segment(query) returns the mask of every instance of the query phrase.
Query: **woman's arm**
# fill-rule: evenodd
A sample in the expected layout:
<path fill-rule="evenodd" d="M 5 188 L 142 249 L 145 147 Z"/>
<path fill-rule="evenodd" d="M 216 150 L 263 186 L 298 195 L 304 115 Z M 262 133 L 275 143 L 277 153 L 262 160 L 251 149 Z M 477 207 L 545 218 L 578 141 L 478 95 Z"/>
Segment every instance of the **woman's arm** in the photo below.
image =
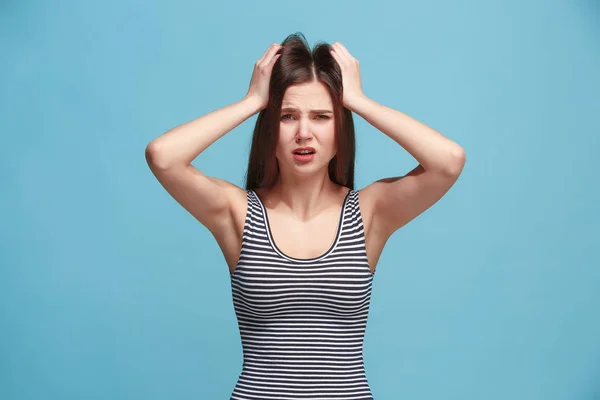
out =
<path fill-rule="evenodd" d="M 254 97 L 244 97 L 243 99 L 173 128 L 150 142 L 146 149 L 146 155 L 149 163 L 154 169 L 163 170 L 179 165 L 188 165 L 205 149 L 253 115 L 260 111 L 261 105 L 258 99 Z"/>
<path fill-rule="evenodd" d="M 386 239 L 394 232 L 418 216 L 442 198 L 457 180 L 464 166 L 466 157 L 462 147 L 426 125 L 401 112 L 379 104 L 366 97 L 353 99 L 349 106 L 354 111 L 383 133 L 387 135 L 413 156 L 420 164 L 406 175 L 378 180 L 362 190 L 366 199 L 366 203 L 377 231 Z"/>
<path fill-rule="evenodd" d="M 347 107 L 359 115 L 380 131 L 392 139 L 414 157 L 425 170 L 454 177 L 461 172 L 465 159 L 465 153 L 459 145 L 428 126 L 409 116 L 399 111 L 380 104 L 363 95 L 353 99 Z"/>
<path fill-rule="evenodd" d="M 266 52 L 255 64 L 248 92 L 243 99 L 174 128 L 151 141 L 145 149 L 146 160 L 154 175 L 173 198 L 214 234 L 218 235 L 231 229 L 234 199 L 245 198 L 245 191 L 233 184 L 222 179 L 207 176 L 190 164 L 198 155 L 217 140 L 266 106 L 268 102 L 268 89 L 272 66 L 279 56 L 274 55 L 281 47 L 273 43 Z"/>
<path fill-rule="evenodd" d="M 248 97 L 174 128 L 153 140 L 147 146 L 145 152 L 147 162 L 153 174 L 168 193 L 183 207 L 214 234 L 218 235 L 231 228 L 231 209 L 234 197 L 242 195 L 242 189 L 223 179 L 208 176 L 190 164 L 201 152 L 259 110 L 258 102 L 254 98 Z"/>
<path fill-rule="evenodd" d="M 375 182 L 361 190 L 361 198 L 367 218 L 374 227 L 379 241 L 384 243 L 392 233 L 416 217 L 437 202 L 452 186 L 462 171 L 465 161 L 465 153 L 459 145 L 424 124 L 401 112 L 382 105 L 368 98 L 362 91 L 359 63 L 340 42 L 335 42 L 330 49 L 342 72 L 344 105 L 362 117 L 377 129 L 391 138 L 414 157 L 419 162 L 418 166 L 404 176 L 387 178 Z"/>
<path fill-rule="evenodd" d="M 274 64 L 281 54 L 276 54 L 282 46 L 273 43 L 255 64 L 247 94 L 242 100 L 214 111 L 196 119 L 171 129 L 151 142 L 146 149 L 146 155 L 150 164 L 159 169 L 163 170 L 175 165 L 189 165 L 203 150 L 247 119 L 267 106 L 268 100 L 270 75 Z"/>

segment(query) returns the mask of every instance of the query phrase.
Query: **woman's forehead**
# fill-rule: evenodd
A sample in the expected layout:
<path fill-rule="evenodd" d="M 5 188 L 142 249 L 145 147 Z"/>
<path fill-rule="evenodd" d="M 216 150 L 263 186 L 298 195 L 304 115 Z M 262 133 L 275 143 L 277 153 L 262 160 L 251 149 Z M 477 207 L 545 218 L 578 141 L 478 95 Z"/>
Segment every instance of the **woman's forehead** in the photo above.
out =
<path fill-rule="evenodd" d="M 329 93 L 322 84 L 316 83 L 312 83 L 310 84 L 296 85 L 288 87 L 284 95 L 282 103 L 282 108 L 294 108 L 307 112 L 314 109 L 325 109 L 332 110 L 333 105 Z"/>

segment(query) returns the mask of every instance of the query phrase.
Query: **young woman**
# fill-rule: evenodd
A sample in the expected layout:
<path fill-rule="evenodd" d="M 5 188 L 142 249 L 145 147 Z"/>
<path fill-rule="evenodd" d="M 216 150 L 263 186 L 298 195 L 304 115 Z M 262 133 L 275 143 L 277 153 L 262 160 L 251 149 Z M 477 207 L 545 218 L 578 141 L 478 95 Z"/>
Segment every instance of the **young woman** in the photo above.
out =
<path fill-rule="evenodd" d="M 377 262 L 386 242 L 393 233 L 437 202 L 455 183 L 465 164 L 465 153 L 459 145 L 423 124 L 400 112 L 377 103 L 362 93 L 359 63 L 341 43 L 320 43 L 311 51 L 302 33 L 287 36 L 282 45 L 272 44 L 255 64 L 248 92 L 243 99 L 172 129 L 152 141 L 146 148 L 147 161 L 156 178 L 175 199 L 212 233 L 223 253 L 230 272 L 233 301 L 241 335 L 244 357 L 243 367 L 230 399 L 322 398 L 335 399 L 373 399 L 364 368 L 362 351 L 373 279 Z M 413 155 L 419 165 L 404 176 L 378 180 L 359 190 L 354 190 L 354 163 L 355 141 L 352 111 L 358 114 Z M 192 161 L 211 144 L 258 111 L 244 189 L 219 178 L 206 176 L 191 165 Z"/>

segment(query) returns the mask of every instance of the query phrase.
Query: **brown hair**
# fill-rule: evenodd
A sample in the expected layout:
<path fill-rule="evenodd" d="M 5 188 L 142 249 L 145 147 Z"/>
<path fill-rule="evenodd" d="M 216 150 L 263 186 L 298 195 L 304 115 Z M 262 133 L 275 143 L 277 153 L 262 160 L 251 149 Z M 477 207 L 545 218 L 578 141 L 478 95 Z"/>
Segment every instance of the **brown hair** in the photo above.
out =
<path fill-rule="evenodd" d="M 271 74 L 269 90 L 269 99 L 267 107 L 259 112 L 253 134 L 246 178 L 246 189 L 271 188 L 276 184 L 279 176 L 279 165 L 274 154 L 279 134 L 279 119 L 284 93 L 289 86 L 302 83 L 317 82 L 323 83 L 332 98 L 335 124 L 336 154 L 328 166 L 329 177 L 335 183 L 354 190 L 355 134 L 352 112 L 343 106 L 343 90 L 341 69 L 329 51 L 329 44 L 320 41 L 311 51 L 302 33 L 295 33 L 287 37 L 282 43 L 281 55 L 274 65 Z"/>

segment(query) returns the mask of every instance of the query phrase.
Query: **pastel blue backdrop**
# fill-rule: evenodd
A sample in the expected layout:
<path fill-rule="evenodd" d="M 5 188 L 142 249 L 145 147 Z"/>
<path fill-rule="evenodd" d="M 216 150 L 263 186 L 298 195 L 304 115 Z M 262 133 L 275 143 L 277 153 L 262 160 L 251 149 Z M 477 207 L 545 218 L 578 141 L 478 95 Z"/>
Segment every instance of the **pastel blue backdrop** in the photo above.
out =
<path fill-rule="evenodd" d="M 461 179 L 441 201 L 391 237 L 378 264 L 365 343 L 366 371 L 375 399 L 600 400 L 600 245 L 599 225 L 600 7 L 598 0 L 410 1 L 201 2 L 197 1 L 6 1 L 0 2 L 0 85 L 1 179 L 0 214 L 0 398 L 4 400 L 228 399 L 241 369 L 242 356 L 227 267 L 212 235 L 168 195 L 147 168 L 143 150 L 149 141 L 173 127 L 244 97 L 254 63 L 273 41 L 279 43 L 289 34 L 301 31 L 311 43 L 341 41 L 360 62 L 365 95 L 412 116 L 461 144 L 468 157 Z M 417 164 L 413 156 L 355 114 L 357 137 L 356 188 L 363 187 L 377 179 L 405 174 Z M 214 144 L 193 162 L 203 172 L 243 185 L 255 115 Z"/>

